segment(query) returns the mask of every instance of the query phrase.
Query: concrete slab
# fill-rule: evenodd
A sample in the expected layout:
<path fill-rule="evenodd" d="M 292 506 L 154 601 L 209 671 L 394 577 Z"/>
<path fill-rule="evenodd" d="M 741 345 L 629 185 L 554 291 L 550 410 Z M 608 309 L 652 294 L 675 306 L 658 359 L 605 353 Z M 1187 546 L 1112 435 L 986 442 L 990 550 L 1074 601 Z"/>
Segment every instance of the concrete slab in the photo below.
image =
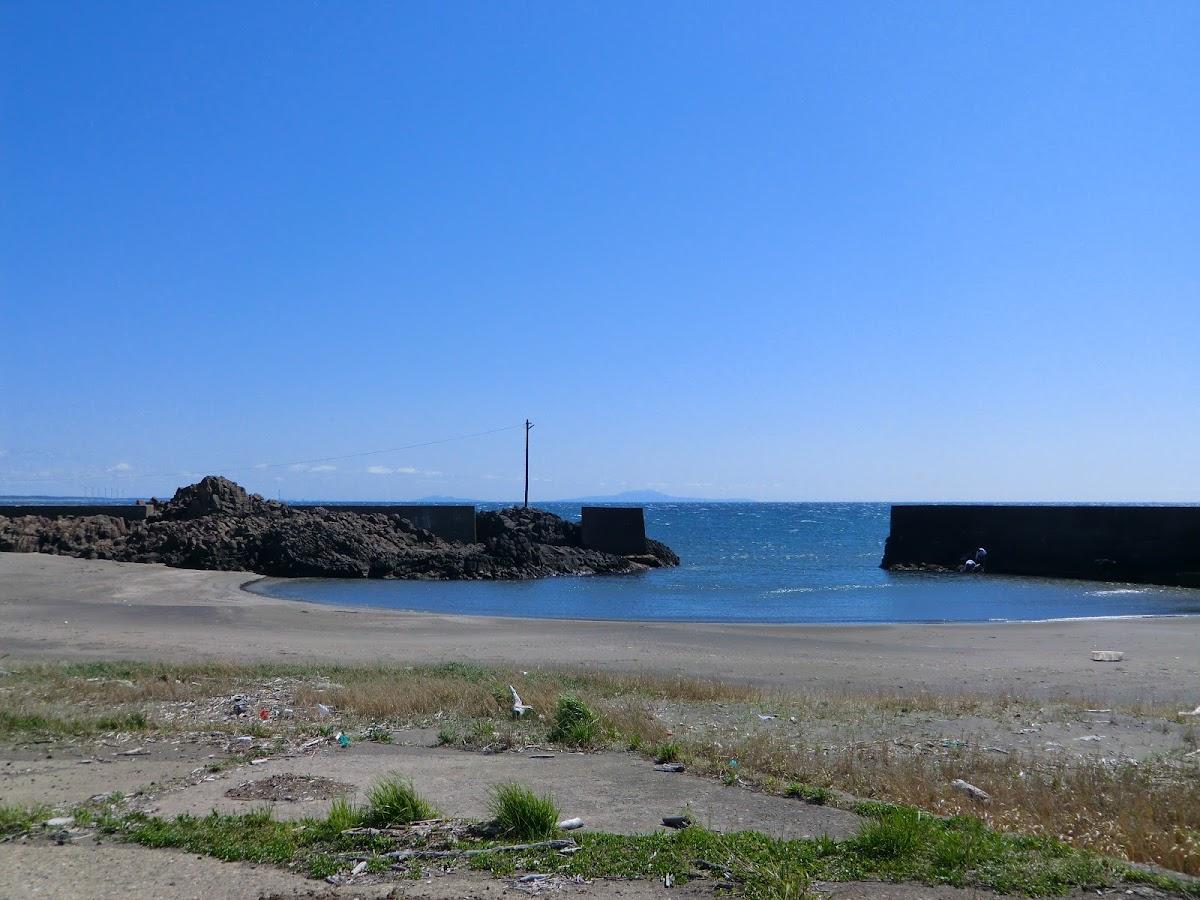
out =
<path fill-rule="evenodd" d="M 160 795 L 155 800 L 158 815 L 233 813 L 269 806 L 278 817 L 289 818 L 324 815 L 331 801 L 319 800 L 267 803 L 226 798 L 225 791 L 241 783 L 281 774 L 317 775 L 352 785 L 359 801 L 374 782 L 393 772 L 412 779 L 419 792 L 447 816 L 486 820 L 489 788 L 515 780 L 552 794 L 566 817 L 582 817 L 589 829 L 621 833 L 643 833 L 661 829 L 661 817 L 687 811 L 702 825 L 724 832 L 753 829 L 782 838 L 812 837 L 824 834 L 840 839 L 855 834 L 861 819 L 852 813 L 759 793 L 737 786 L 725 786 L 711 779 L 655 771 L 653 763 L 630 753 L 562 753 L 547 759 L 534 758 L 535 752 L 487 755 L 445 748 L 358 744 L 345 751 L 324 750 L 312 756 L 271 761 L 221 774 L 213 781 Z"/>

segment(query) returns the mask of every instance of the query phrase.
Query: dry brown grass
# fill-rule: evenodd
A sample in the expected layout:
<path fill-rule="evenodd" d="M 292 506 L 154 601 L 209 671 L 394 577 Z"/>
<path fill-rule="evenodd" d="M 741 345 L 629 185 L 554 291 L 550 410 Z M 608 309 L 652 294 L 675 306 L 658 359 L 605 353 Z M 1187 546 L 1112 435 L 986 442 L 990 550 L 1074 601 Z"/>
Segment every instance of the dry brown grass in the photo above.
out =
<path fill-rule="evenodd" d="M 398 722 L 430 719 L 472 720 L 458 728 L 467 744 L 505 747 L 544 738 L 546 725 L 535 716 L 509 723 L 508 683 L 516 686 L 523 699 L 549 720 L 561 695 L 572 693 L 601 714 L 605 732 L 650 748 L 672 736 L 654 708 L 713 708 L 754 721 L 754 709 L 796 717 L 798 724 L 887 722 L 914 711 L 950 717 L 977 716 L 1000 720 L 1027 709 L 1067 715 L 1091 704 L 1076 701 L 1051 704 L 1014 697 L 888 693 L 841 694 L 762 689 L 753 685 L 641 673 L 549 671 L 524 672 L 467 665 L 320 667 L 106 663 L 74 666 L 39 666 L 21 670 L 0 681 L 0 710 L 32 715 L 57 710 L 64 716 L 124 715 L 143 708 L 153 721 L 155 705 L 210 700 L 267 687 L 288 693 L 297 711 L 296 728 L 314 719 L 317 702 L 334 707 L 342 718 Z M 1000 754 L 956 749 L 919 752 L 884 740 L 836 748 L 809 746 L 758 733 L 720 746 L 675 736 L 692 767 L 721 775 L 733 756 L 743 777 L 778 784 L 797 782 L 834 789 L 856 797 L 906 803 L 941 814 L 969 813 L 1001 829 L 1057 836 L 1077 846 L 1200 875 L 1200 771 L 1152 764 L 1111 766 L 1099 761 L 1062 762 L 1042 754 Z M 953 778 L 962 778 L 990 792 L 991 802 L 979 805 L 948 788 Z M 1172 721 L 1176 711 L 1142 707 L 1113 711 Z M 1196 741 L 1194 729 L 1183 739 Z"/>
<path fill-rule="evenodd" d="M 1148 862 L 1191 874 L 1200 874 L 1200 771 L 1183 772 L 1163 765 L 1106 764 L 1098 760 L 1067 764 L 1040 756 L 963 751 L 941 755 L 908 753 L 885 741 L 836 750 L 790 745 L 761 734 L 732 746 L 688 745 L 685 751 L 699 767 L 715 774 L 724 771 L 729 758 L 737 758 L 742 776 L 760 776 L 833 788 L 855 797 L 909 804 L 943 815 L 975 815 L 998 829 L 1058 837 L 1072 845 L 1137 862 Z M 989 792 L 992 800 L 979 804 L 950 788 L 950 782 L 959 777 Z"/>

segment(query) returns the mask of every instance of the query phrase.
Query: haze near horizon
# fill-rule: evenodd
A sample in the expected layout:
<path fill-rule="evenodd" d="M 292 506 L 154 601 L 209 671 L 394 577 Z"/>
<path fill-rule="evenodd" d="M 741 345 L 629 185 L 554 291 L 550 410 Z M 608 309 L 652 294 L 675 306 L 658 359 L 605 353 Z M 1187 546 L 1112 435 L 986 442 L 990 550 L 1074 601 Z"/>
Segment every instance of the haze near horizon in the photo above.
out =
<path fill-rule="evenodd" d="M 102 8 L 86 4 L 0 3 L 0 323 L 6 356 L 0 379 L 0 493 L 162 495 L 204 473 L 226 474 L 265 496 L 370 499 L 520 496 L 524 418 L 533 418 L 533 500 L 655 489 L 671 495 L 789 500 L 1199 500 L 1200 419 L 1191 410 L 1200 379 L 1194 336 L 1200 324 L 1199 5 L 1097 3 L 1021 7 L 1006 4 L 659 6 L 365 4 L 347 8 L 261 3 Z"/>

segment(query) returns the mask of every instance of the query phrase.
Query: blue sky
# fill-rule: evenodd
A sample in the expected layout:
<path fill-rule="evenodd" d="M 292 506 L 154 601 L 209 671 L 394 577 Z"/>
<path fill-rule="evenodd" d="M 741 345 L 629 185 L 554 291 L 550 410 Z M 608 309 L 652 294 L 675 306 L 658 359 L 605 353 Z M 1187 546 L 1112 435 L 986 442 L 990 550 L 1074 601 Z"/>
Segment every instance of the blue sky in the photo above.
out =
<path fill-rule="evenodd" d="M 521 492 L 521 429 L 415 449 L 297 466 L 276 465 L 414 444 L 534 421 L 534 499 L 652 487 L 675 494 L 790 499 L 1200 499 L 1200 352 L 1200 3 L 335 4 L 331 3 L 80 4 L 0 3 L 0 390 L 0 493 L 166 494 L 191 473 L 224 472 L 269 496 L 346 498 L 515 497 Z"/>

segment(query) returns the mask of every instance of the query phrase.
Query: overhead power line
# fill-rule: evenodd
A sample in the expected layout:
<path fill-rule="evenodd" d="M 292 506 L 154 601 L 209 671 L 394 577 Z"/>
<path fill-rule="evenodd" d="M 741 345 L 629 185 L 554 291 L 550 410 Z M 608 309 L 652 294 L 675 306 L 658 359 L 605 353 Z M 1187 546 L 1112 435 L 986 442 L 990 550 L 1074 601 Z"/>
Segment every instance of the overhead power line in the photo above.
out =
<path fill-rule="evenodd" d="M 492 435 L 526 427 L 523 422 L 489 430 L 412 443 L 400 446 L 352 453 L 284 462 L 248 464 L 214 467 L 209 466 L 201 467 L 215 472 L 227 473 L 254 470 L 258 471 L 333 462 L 411 450 Z M 195 474 L 195 468 L 181 471 L 145 473 L 135 471 L 120 473 L 120 477 L 141 479 L 154 478 L 185 477 Z M 118 474 L 109 472 L 95 475 L 71 476 L 77 480 L 113 479 Z M 44 480 L 57 479 L 63 476 L 47 475 Z M 35 479 L 22 479 L 29 482 Z"/>

